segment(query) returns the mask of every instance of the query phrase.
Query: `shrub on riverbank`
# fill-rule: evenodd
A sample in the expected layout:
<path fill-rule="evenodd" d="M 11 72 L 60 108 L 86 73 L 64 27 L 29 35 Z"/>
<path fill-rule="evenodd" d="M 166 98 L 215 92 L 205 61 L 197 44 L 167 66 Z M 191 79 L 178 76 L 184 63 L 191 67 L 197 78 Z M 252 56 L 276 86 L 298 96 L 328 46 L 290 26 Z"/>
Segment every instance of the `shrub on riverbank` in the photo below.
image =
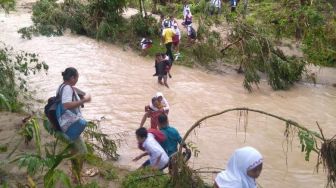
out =
<path fill-rule="evenodd" d="M 20 51 L 16 51 L 12 48 L 0 42 L 0 111 L 5 110 L 12 111 L 16 112 L 21 110 L 25 103 L 27 105 L 32 98 L 29 93 L 29 87 L 27 81 L 27 76 L 34 75 L 43 70 L 48 70 L 48 65 L 44 62 L 39 61 L 37 54 Z"/>

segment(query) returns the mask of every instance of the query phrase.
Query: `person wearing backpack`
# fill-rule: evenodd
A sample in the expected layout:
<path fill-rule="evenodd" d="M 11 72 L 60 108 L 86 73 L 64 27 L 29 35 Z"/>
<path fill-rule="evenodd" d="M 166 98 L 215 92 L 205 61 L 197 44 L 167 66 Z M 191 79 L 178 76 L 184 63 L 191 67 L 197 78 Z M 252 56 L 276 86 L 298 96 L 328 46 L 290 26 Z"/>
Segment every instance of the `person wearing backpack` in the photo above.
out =
<path fill-rule="evenodd" d="M 230 0 L 231 4 L 231 12 L 235 12 L 236 10 L 237 4 L 237 0 Z"/>
<path fill-rule="evenodd" d="M 193 25 L 188 25 L 187 27 L 188 41 L 189 45 L 193 43 L 194 43 L 195 39 L 196 41 L 197 34 L 195 30 L 192 26 Z"/>
<path fill-rule="evenodd" d="M 57 106 L 56 111 L 56 116 L 61 129 L 69 138 L 72 141 L 76 141 L 84 130 L 88 122 L 83 118 L 79 107 L 83 106 L 85 102 L 86 103 L 91 101 L 91 95 L 85 95 L 81 98 L 79 97 L 75 87 L 79 77 L 78 71 L 74 67 L 70 67 L 66 68 L 64 72 L 62 72 L 63 82 L 60 86 L 57 91 L 57 95 L 60 95 L 60 100 Z"/>
<path fill-rule="evenodd" d="M 210 15 L 213 15 L 214 13 L 219 14 L 221 14 L 221 0 L 211 0 L 210 3 Z"/>
<path fill-rule="evenodd" d="M 154 137 L 154 135 L 153 134 L 148 132 L 144 127 L 143 127 L 136 129 L 136 137 L 139 145 L 143 148 L 145 152 L 138 156 L 133 159 L 133 161 L 137 161 L 141 159 L 143 157 L 149 155 L 149 159 L 144 162 L 141 166 L 140 168 L 148 167 L 148 166 L 154 169 L 160 170 L 162 171 L 168 165 L 169 159 L 169 158 L 166 153 L 161 146 Z"/>
<path fill-rule="evenodd" d="M 69 142 L 73 144 L 70 151 L 73 155 L 71 161 L 72 170 L 71 168 L 72 175 L 71 176 L 74 182 L 81 182 L 81 179 L 77 169 L 81 170 L 83 166 L 84 162 L 84 156 L 88 153 L 85 143 L 82 139 L 80 135 L 84 130 L 87 125 L 87 121 L 82 117 L 80 109 L 84 104 L 91 101 L 91 97 L 78 89 L 74 87 L 78 81 L 79 75 L 77 70 L 72 67 L 67 67 L 63 73 L 62 71 L 63 82 L 58 88 L 56 93 L 56 97 L 49 98 L 48 103 L 45 107 L 45 113 L 53 126 L 54 131 L 58 131 L 62 132 L 66 135 Z"/>

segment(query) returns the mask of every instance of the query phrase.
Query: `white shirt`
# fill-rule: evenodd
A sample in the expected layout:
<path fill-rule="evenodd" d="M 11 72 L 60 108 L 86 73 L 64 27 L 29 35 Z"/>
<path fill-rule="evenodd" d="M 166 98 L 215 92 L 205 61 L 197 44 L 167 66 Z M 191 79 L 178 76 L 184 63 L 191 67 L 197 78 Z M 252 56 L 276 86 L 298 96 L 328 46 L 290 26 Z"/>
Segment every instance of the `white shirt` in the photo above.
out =
<path fill-rule="evenodd" d="M 174 27 L 175 35 L 178 35 L 179 36 L 179 40 L 181 40 L 181 35 L 180 31 L 178 27 L 176 27 L 175 29 Z"/>
<path fill-rule="evenodd" d="M 211 0 L 211 4 L 215 6 L 216 7 L 220 8 L 221 6 L 221 0 Z"/>
<path fill-rule="evenodd" d="M 187 14 L 187 10 L 188 8 L 190 12 L 190 8 L 189 5 L 184 5 L 183 8 L 183 17 L 185 18 Z"/>
<path fill-rule="evenodd" d="M 143 146 L 146 152 L 149 154 L 150 158 L 150 165 L 153 166 L 157 163 L 156 162 L 160 155 L 161 155 L 161 158 L 159 162 L 159 168 L 161 169 L 167 165 L 169 161 L 169 157 L 161 146 L 155 139 L 153 134 L 149 133 L 148 134 L 148 135 L 145 141 L 144 140 Z"/>
<path fill-rule="evenodd" d="M 63 87 L 62 96 L 62 100 L 61 98 L 62 104 L 66 103 L 80 100 L 79 96 L 78 95 L 73 88 L 69 85 L 64 85 Z M 80 109 L 78 108 L 74 108 L 76 109 L 69 109 L 73 112 L 77 114 L 80 113 Z M 58 90 L 57 93 L 59 92 Z M 75 92 L 74 94 L 72 93 Z M 74 99 L 73 97 L 74 95 Z"/>

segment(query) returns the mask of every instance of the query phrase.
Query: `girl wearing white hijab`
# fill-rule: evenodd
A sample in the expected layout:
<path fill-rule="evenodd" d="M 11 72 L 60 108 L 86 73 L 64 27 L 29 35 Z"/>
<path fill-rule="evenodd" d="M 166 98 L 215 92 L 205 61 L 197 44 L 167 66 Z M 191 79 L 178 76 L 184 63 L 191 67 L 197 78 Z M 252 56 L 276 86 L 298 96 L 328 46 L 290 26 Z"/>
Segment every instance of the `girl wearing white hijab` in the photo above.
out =
<path fill-rule="evenodd" d="M 215 179 L 215 187 L 218 188 L 257 188 L 256 184 L 255 179 L 259 177 L 262 169 L 263 159 L 262 155 L 255 149 L 251 147 L 242 147 L 244 148 L 237 149 L 231 157 L 227 165 L 226 170 L 219 173 Z"/>
<path fill-rule="evenodd" d="M 161 92 L 157 92 L 155 96 L 154 97 L 158 98 L 159 101 L 162 106 L 164 111 L 165 111 L 166 114 L 168 114 L 169 110 L 169 106 L 168 102 Z M 156 110 L 151 101 L 150 105 L 150 109 L 151 108 L 154 110 Z"/>

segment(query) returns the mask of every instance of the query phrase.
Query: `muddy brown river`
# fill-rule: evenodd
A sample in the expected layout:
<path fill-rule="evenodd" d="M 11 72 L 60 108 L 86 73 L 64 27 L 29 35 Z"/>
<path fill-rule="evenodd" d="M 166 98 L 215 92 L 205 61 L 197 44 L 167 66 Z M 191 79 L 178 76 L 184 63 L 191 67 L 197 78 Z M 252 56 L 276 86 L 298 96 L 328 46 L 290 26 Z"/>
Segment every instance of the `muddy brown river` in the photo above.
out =
<path fill-rule="evenodd" d="M 318 130 L 315 122 L 318 121 L 328 138 L 336 134 L 336 89 L 327 83 L 335 81 L 335 69 L 323 69 L 318 73 L 328 81 L 315 85 L 304 83 L 296 84 L 290 91 L 272 91 L 265 80 L 260 85 L 260 89 L 249 94 L 242 86 L 243 76 L 235 74 L 216 75 L 196 69 L 192 69 L 180 66 L 174 66 L 172 72 L 173 78 L 169 80 L 170 90 L 158 85 L 154 77 L 153 60 L 149 58 L 143 58 L 131 50 L 125 51 L 120 47 L 80 36 L 69 34 L 59 37 L 35 37 L 31 40 L 22 40 L 16 30 L 22 27 L 31 25 L 30 14 L 27 10 L 8 14 L 0 13 L 0 40 L 17 49 L 38 53 L 41 59 L 47 62 L 50 67 L 47 75 L 42 75 L 30 78 L 31 88 L 36 89 L 38 97 L 45 100 L 50 96 L 54 94 L 57 87 L 61 82 L 61 72 L 70 65 L 79 69 L 80 77 L 77 86 L 92 95 L 92 102 L 86 105 L 83 111 L 84 116 L 90 119 L 105 117 L 106 120 L 102 122 L 101 128 L 104 133 L 114 135 L 121 132 L 127 132 L 119 150 L 120 159 L 116 164 L 131 169 L 136 169 L 142 161 L 135 163 L 131 159 L 141 152 L 136 147 L 134 132 L 138 127 L 144 112 L 144 106 L 148 103 L 155 92 L 162 91 L 170 104 L 171 108 L 169 115 L 171 125 L 177 128 L 182 136 L 195 121 L 208 114 L 235 107 L 248 107 L 262 110 L 294 120 L 311 129 Z M 190 165 L 195 168 L 206 167 L 224 168 L 230 155 L 236 148 L 246 145 L 252 146 L 260 150 L 264 157 L 264 169 L 258 181 L 262 187 L 283 188 L 321 188 L 325 186 L 326 177 L 321 169 L 317 175 L 315 168 L 316 154 L 312 153 L 309 163 L 304 160 L 304 153 L 300 152 L 301 148 L 296 137 L 286 153 L 287 145 L 283 135 L 285 126 L 283 122 L 259 114 L 249 113 L 247 131 L 245 140 L 244 125 L 238 123 L 238 114 L 235 112 L 208 120 L 189 137 L 188 141 L 194 142 L 200 152 L 198 157 L 193 157 L 190 161 Z M 205 177 L 208 181 L 212 181 L 215 176 L 208 173 Z"/>

